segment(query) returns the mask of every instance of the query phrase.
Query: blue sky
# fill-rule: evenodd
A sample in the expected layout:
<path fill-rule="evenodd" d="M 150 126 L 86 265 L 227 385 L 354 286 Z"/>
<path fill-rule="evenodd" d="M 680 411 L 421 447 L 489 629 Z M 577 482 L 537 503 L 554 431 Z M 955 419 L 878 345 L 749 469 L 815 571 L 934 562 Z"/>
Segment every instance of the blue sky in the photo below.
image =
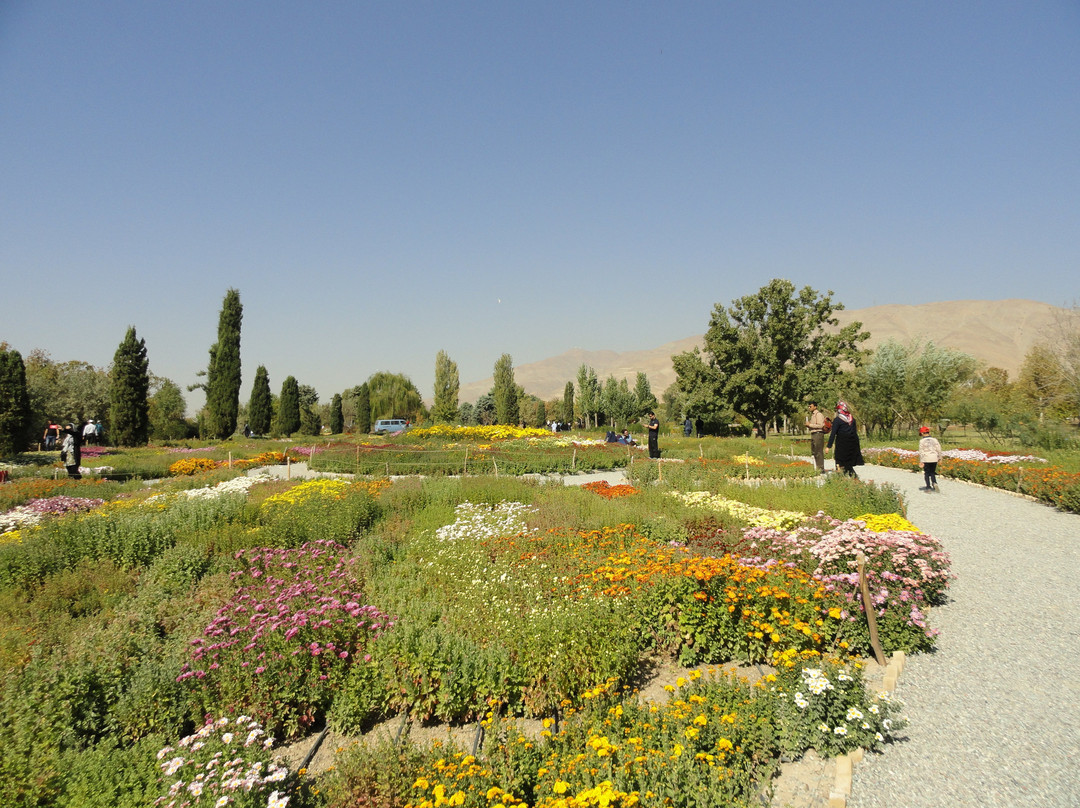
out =
<path fill-rule="evenodd" d="M 429 398 L 436 352 L 444 349 L 458 364 L 462 383 L 488 377 L 502 352 L 521 365 L 575 348 L 637 350 L 705 332 L 712 306 L 752 293 L 776 276 L 834 294 L 848 308 L 945 300 L 1025 298 L 1063 306 L 1076 301 L 1080 237 L 1080 3 L 1074 2 L 753 2 L 113 2 L 0 1 L 0 341 L 106 367 L 129 324 L 146 340 L 152 371 L 187 386 L 205 366 L 225 291 L 239 288 L 243 305 L 244 401 L 258 364 L 267 365 L 275 392 L 287 374 L 315 387 L 324 400 L 380 370 L 406 373 Z"/>

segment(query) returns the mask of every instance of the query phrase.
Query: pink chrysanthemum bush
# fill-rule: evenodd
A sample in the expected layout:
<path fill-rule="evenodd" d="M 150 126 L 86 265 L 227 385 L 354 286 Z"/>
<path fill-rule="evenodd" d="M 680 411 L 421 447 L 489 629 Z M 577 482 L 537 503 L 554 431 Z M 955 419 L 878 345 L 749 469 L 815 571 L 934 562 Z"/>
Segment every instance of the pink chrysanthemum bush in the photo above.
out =
<path fill-rule="evenodd" d="M 801 568 L 824 582 L 827 591 L 843 598 L 847 606 L 839 609 L 841 631 L 837 640 L 859 648 L 868 647 L 867 627 L 859 584 L 857 555 L 861 552 L 866 558 L 865 573 L 877 617 L 881 641 L 886 650 L 924 650 L 931 647 L 937 632 L 926 624 L 925 608 L 943 602 L 951 576 L 949 557 L 935 537 L 915 531 L 869 530 L 861 520 L 836 521 L 825 517 L 812 524 L 788 531 L 765 528 L 750 528 L 745 531 L 741 550 L 751 556 L 744 560 L 750 563 L 764 563 L 772 559 L 784 559 L 787 564 Z"/>
<path fill-rule="evenodd" d="M 374 606 L 366 605 L 345 547 L 329 541 L 314 541 L 294 549 L 262 548 L 238 552 L 235 559 L 244 566 L 231 574 L 239 585 L 202 634 L 191 643 L 191 656 L 177 679 L 192 683 L 196 704 L 201 713 L 214 713 L 229 709 L 249 711 L 266 729 L 277 736 L 295 737 L 322 719 L 336 692 L 350 677 L 353 667 L 371 665 L 371 647 L 382 632 L 393 625 L 393 620 Z"/>

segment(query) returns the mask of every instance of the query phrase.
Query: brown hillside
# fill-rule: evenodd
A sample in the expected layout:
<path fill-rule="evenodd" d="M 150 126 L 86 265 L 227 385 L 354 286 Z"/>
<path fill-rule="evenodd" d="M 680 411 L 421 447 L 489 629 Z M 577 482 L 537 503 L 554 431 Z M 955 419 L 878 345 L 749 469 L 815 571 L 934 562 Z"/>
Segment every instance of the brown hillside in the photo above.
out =
<path fill-rule="evenodd" d="M 873 348 L 891 338 L 905 344 L 916 338 L 970 354 L 982 363 L 1007 370 L 1011 380 L 1015 377 L 1028 350 L 1035 344 L 1050 337 L 1057 318 L 1065 310 L 1044 303 L 1026 300 L 952 301 L 912 305 L 891 304 L 835 313 L 841 326 L 859 320 L 871 336 L 865 347 Z M 547 400 L 562 396 L 567 381 L 576 381 L 577 370 L 583 363 L 594 368 L 601 381 L 612 375 L 619 379 L 627 378 L 632 386 L 639 370 L 646 373 L 653 391 L 658 397 L 675 379 L 670 356 L 703 344 L 700 334 L 647 350 L 620 352 L 609 350 L 588 351 L 576 348 L 553 358 L 514 367 L 515 380 L 528 392 Z M 472 402 L 492 388 L 493 378 L 461 385 L 460 400 Z"/>

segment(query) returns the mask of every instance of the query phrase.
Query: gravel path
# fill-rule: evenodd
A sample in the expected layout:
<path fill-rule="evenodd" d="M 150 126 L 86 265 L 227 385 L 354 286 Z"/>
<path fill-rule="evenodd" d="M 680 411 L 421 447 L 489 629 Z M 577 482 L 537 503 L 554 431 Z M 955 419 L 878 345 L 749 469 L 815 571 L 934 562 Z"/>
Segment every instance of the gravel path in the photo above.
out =
<path fill-rule="evenodd" d="M 951 556 L 955 576 L 948 605 L 931 609 L 930 624 L 941 630 L 936 653 L 910 656 L 897 688 L 910 723 L 898 743 L 890 745 L 882 755 L 870 756 L 855 768 L 849 808 L 998 808 L 1080 806 L 1080 683 L 1076 669 L 1080 653 L 1080 518 L 1006 493 L 939 478 L 940 493 L 921 492 L 922 474 L 869 466 L 859 470 L 862 478 L 897 485 L 907 499 L 909 520 L 941 541 Z"/>

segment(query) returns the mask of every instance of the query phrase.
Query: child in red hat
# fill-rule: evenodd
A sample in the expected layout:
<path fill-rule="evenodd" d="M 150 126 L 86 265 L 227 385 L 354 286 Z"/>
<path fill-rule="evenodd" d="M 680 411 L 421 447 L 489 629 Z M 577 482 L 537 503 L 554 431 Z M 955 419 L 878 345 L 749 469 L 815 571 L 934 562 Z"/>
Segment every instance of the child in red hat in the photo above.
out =
<path fill-rule="evenodd" d="M 942 449 L 938 440 L 930 435 L 930 427 L 922 426 L 919 431 L 921 438 L 919 444 L 919 456 L 920 466 L 924 472 L 925 486 L 919 490 L 928 491 L 938 491 L 936 476 L 936 467 L 942 456 Z"/>

